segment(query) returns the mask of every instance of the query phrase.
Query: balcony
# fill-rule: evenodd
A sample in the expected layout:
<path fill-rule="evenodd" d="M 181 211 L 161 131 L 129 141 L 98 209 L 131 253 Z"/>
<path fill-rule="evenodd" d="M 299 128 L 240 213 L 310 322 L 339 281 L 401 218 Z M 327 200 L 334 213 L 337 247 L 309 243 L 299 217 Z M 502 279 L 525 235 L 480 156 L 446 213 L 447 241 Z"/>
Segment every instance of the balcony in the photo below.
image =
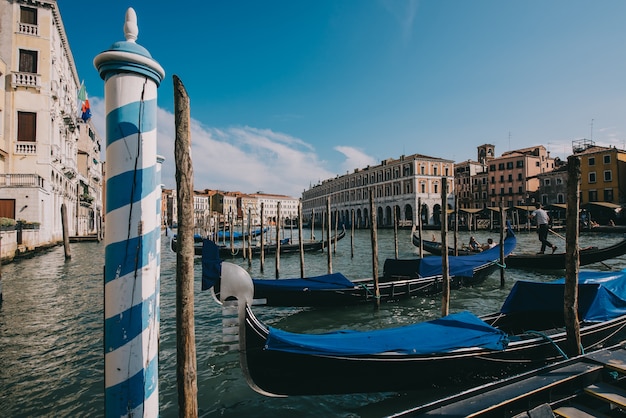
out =
<path fill-rule="evenodd" d="M 21 23 L 20 21 L 18 30 L 20 34 L 22 34 L 34 36 L 38 36 L 38 25 L 33 24 Z"/>
<path fill-rule="evenodd" d="M 41 89 L 41 76 L 37 74 L 32 73 L 20 72 L 12 73 L 11 84 L 12 88 L 23 87 L 29 88 Z"/>
<path fill-rule="evenodd" d="M 34 142 L 20 141 L 22 142 L 16 142 L 15 145 L 14 154 L 19 155 L 36 155 L 37 153 L 37 144 L 38 143 Z"/>
<path fill-rule="evenodd" d="M 44 188 L 44 179 L 37 174 L 0 174 L 0 187 L 35 187 Z"/>

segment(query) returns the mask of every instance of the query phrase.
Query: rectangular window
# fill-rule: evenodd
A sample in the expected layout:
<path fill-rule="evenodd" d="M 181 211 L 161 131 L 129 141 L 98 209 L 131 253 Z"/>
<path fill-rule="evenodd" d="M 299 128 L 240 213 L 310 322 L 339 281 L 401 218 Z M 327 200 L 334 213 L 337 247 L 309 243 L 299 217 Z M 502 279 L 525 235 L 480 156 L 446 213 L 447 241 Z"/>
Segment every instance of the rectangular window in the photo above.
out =
<path fill-rule="evenodd" d="M 23 23 L 33 25 L 37 25 L 37 9 L 32 8 L 28 7 L 21 7 L 20 10 L 20 22 Z"/>
<path fill-rule="evenodd" d="M 596 181 L 596 173 L 594 172 L 590 172 L 589 175 L 589 183 L 595 183 Z"/>
<path fill-rule="evenodd" d="M 496 166 L 495 164 L 491 164 L 489 170 L 493 172 L 494 171 L 496 171 Z"/>
<path fill-rule="evenodd" d="M 19 50 L 19 72 L 37 73 L 37 51 L 23 50 Z"/>
<path fill-rule="evenodd" d="M 17 140 L 19 141 L 36 142 L 36 113 L 26 112 L 18 112 L 18 136 Z"/>
<path fill-rule="evenodd" d="M 612 181 L 612 172 L 611 170 L 608 170 L 604 171 L 604 180 L 605 182 L 609 182 Z"/>
<path fill-rule="evenodd" d="M 598 200 L 598 195 L 596 190 L 590 190 L 588 194 L 589 196 L 589 200 L 590 202 L 594 202 Z"/>
<path fill-rule="evenodd" d="M 544 185 L 546 186 L 550 186 L 550 180 L 551 179 L 547 178 L 545 179 L 544 180 Z"/>
<path fill-rule="evenodd" d="M 588 165 L 590 166 L 594 166 L 595 164 L 595 157 L 589 157 L 588 160 Z"/>
<path fill-rule="evenodd" d="M 522 160 L 518 160 L 516 163 L 516 167 L 519 168 L 523 168 L 524 164 L 524 161 Z"/>
<path fill-rule="evenodd" d="M 507 162 L 506 165 L 507 169 L 513 169 L 513 162 L 511 161 L 509 162 Z"/>
<path fill-rule="evenodd" d="M 505 163 L 499 163 L 498 166 L 498 170 L 504 170 L 505 165 L 503 164 Z"/>
<path fill-rule="evenodd" d="M 604 192 L 604 201 L 607 202 L 613 202 L 613 189 L 605 189 Z"/>
<path fill-rule="evenodd" d="M 603 157 L 604 163 L 605 164 L 610 164 L 611 162 L 611 157 L 610 155 L 606 155 Z"/>

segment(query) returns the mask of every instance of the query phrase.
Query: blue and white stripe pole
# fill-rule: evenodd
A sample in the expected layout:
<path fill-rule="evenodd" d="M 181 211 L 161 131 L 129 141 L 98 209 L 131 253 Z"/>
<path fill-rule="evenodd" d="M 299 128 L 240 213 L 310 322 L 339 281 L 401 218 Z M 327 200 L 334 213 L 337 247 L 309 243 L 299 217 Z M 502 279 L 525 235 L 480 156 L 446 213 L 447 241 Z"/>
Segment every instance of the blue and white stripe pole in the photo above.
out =
<path fill-rule="evenodd" d="M 105 416 L 110 417 L 128 416 L 141 417 L 159 416 L 158 383 L 160 245 L 160 202 L 161 190 L 157 162 L 157 89 L 164 76 L 164 71 L 146 49 L 136 43 L 138 32 L 136 15 L 133 9 L 128 8 L 124 28 L 126 40 L 114 43 L 110 49 L 96 56 L 94 64 L 105 84 L 106 140 L 106 197 L 104 297 L 105 403 Z"/>

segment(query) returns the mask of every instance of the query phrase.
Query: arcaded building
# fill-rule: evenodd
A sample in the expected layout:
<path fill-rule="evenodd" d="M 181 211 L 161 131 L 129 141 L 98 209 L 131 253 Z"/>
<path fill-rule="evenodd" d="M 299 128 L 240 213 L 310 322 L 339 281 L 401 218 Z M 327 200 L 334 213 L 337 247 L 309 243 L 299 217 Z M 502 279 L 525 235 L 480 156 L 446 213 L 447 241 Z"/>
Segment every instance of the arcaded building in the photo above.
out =
<path fill-rule="evenodd" d="M 329 198 L 333 223 L 336 219 L 340 224 L 350 225 L 353 217 L 356 227 L 368 227 L 370 220 L 370 191 L 373 191 L 373 200 L 378 226 L 393 226 L 394 216 L 400 226 L 410 226 L 414 224 L 418 213 L 418 204 L 421 204 L 422 224 L 440 225 L 443 206 L 449 209 L 454 208 L 454 161 L 417 154 L 407 156 L 402 155 L 397 159 L 383 160 L 379 165 L 356 169 L 351 173 L 325 180 L 302 193 L 303 220 L 310 222 L 312 218 L 319 226 L 327 210 L 327 202 Z M 447 180 L 448 188 L 446 202 L 442 204 L 442 189 L 443 177 Z"/>

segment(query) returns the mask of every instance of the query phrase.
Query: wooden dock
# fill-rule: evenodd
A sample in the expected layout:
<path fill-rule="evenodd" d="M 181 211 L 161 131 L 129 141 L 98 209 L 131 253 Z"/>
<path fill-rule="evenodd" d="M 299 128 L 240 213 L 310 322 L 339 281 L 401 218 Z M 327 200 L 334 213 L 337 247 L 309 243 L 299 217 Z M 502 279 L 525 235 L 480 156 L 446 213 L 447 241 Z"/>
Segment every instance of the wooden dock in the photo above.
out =
<path fill-rule="evenodd" d="M 547 366 L 543 368 L 506 379 L 483 385 L 437 401 L 392 415 L 394 417 L 537 417 L 597 417 L 622 415 L 626 409 L 626 341 L 618 345 Z"/>

